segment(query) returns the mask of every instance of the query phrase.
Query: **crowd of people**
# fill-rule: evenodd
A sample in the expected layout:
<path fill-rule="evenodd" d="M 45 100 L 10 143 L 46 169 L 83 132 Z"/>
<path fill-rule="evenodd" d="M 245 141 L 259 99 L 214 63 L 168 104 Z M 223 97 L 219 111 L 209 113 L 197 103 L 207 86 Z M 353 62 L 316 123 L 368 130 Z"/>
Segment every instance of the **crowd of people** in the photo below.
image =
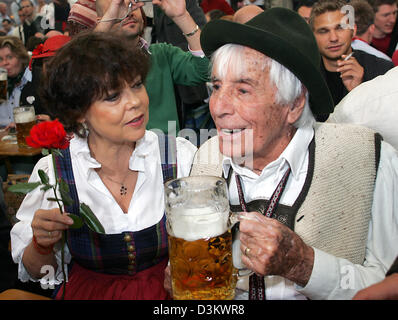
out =
<path fill-rule="evenodd" d="M 153 0 L 152 4 L 119 0 L 79 0 L 71 5 L 61 1 L 52 2 L 54 19 L 47 15 L 49 4 L 20 0 L 21 24 L 0 38 L 0 67 L 8 70 L 8 100 L 0 106 L 0 120 L 6 131 L 13 126 L 12 108 L 20 104 L 34 104 L 39 122 L 58 119 L 71 137 L 69 147 L 54 158 L 50 155 L 40 159 L 29 174 L 31 182 L 40 180 L 44 171 L 52 183 L 60 176 L 67 182 L 73 202 L 65 211 L 80 217 L 79 202 L 89 205 L 104 228 L 104 232 L 96 232 L 86 226 L 72 230 L 73 219 L 61 213 L 49 190 L 37 189 L 27 194 L 18 211 L 16 225 L 0 224 L 3 242 L 11 240 L 11 253 L 19 281 L 41 282 L 43 265 L 54 267 L 56 288 L 44 293 L 56 299 L 172 299 L 163 185 L 167 180 L 192 175 L 222 176 L 227 182 L 231 211 L 242 213 L 238 233 L 243 264 L 255 274 L 238 278 L 236 299 L 398 299 L 397 262 L 398 242 L 398 134 L 393 107 L 397 102 L 397 0 L 239 1 Z M 6 17 L 2 20 L 4 30 L 16 20 Z M 62 265 L 67 264 L 67 282 Z M 165 147 L 170 157 L 162 157 Z M 32 48 L 28 47 L 34 39 L 38 41 Z M 145 32 L 149 25 L 152 29 L 151 35 Z M 65 233 L 67 241 L 61 249 Z M 13 286 L 8 280 L 5 289 Z"/>

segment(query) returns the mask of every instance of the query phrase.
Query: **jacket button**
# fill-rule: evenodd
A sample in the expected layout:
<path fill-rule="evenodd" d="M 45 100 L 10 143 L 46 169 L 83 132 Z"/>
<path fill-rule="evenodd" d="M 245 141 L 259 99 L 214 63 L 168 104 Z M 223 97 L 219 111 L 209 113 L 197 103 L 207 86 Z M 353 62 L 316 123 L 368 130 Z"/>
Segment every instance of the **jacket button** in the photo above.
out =
<path fill-rule="evenodd" d="M 132 239 L 132 237 L 128 234 L 127 233 L 124 237 L 124 241 L 126 242 L 130 242 Z"/>

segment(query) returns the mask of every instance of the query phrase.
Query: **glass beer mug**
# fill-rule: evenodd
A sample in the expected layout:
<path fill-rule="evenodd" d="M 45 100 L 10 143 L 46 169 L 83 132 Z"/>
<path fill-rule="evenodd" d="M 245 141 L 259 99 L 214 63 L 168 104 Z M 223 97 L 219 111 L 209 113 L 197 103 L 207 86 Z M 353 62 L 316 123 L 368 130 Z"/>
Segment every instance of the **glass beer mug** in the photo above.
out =
<path fill-rule="evenodd" d="M 0 68 L 0 103 L 3 103 L 5 100 L 6 102 L 8 97 L 7 88 L 7 84 L 8 74 L 6 69 L 2 68 Z"/>
<path fill-rule="evenodd" d="M 232 235 L 231 228 L 238 221 L 236 214 L 230 214 L 227 185 L 223 178 L 208 176 L 194 176 L 173 180 L 165 184 L 165 194 L 168 238 L 169 242 L 169 254 L 173 295 L 175 300 L 222 300 L 233 299 L 235 295 L 235 288 L 237 277 L 237 271 L 234 267 L 232 255 Z"/>
<path fill-rule="evenodd" d="M 22 106 L 20 107 L 15 107 L 13 110 L 14 121 L 16 126 L 17 138 L 17 142 L 19 147 L 28 148 L 30 147 L 26 144 L 25 138 L 29 135 L 32 128 L 36 123 L 35 110 L 33 106 Z"/>

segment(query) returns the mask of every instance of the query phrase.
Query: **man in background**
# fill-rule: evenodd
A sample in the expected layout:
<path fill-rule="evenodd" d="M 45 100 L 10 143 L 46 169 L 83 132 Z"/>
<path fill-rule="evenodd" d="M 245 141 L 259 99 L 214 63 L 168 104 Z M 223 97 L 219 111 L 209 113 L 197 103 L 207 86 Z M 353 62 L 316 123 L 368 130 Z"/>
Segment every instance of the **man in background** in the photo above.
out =
<path fill-rule="evenodd" d="M 375 30 L 374 19 L 374 12 L 372 8 L 366 0 L 352 0 L 349 4 L 354 8 L 355 16 L 355 23 L 357 27 L 356 35 L 353 39 L 351 45 L 353 49 L 357 50 L 361 50 L 378 57 L 386 60 L 391 62 L 391 58 L 384 53 L 371 46 L 370 44 L 372 41 Z"/>
<path fill-rule="evenodd" d="M 351 45 L 351 41 L 356 32 L 356 25 L 350 25 L 345 18 L 345 13 L 340 9 L 347 4 L 346 1 L 340 0 L 333 1 L 329 0 L 319 0 L 313 7 L 310 18 L 310 24 L 316 39 L 321 56 L 321 70 L 326 80 L 336 106 L 352 89 L 353 89 L 363 82 L 370 80 L 379 75 L 383 74 L 395 66 L 392 63 L 374 56 L 362 51 L 353 51 Z M 318 117 L 317 121 L 325 121 L 327 116 L 323 117 Z"/>
<path fill-rule="evenodd" d="M 309 20 L 312 9 L 313 6 L 316 1 L 317 0 L 302 0 L 298 3 L 296 12 L 305 19 L 308 24 Z"/>
<path fill-rule="evenodd" d="M 397 41 L 398 41 L 397 37 L 392 38 L 394 27 L 396 23 L 397 17 L 397 0 L 368 0 L 372 7 L 375 13 L 375 30 L 372 42 L 372 46 L 390 56 L 392 56 L 392 54 L 396 49 Z"/>
<path fill-rule="evenodd" d="M 33 36 L 40 37 L 44 37 L 44 30 L 42 27 L 42 17 L 37 15 L 36 16 L 36 11 L 33 2 L 30 0 L 21 0 L 20 5 L 23 13 L 25 17 L 22 27 L 23 27 L 23 39 L 21 39 L 25 46 L 28 42 L 29 38 Z"/>
<path fill-rule="evenodd" d="M 3 18 L 2 25 L 3 29 L 7 36 L 8 35 L 13 35 L 13 32 L 15 28 L 12 23 L 10 19 L 6 18 L 4 20 Z"/>

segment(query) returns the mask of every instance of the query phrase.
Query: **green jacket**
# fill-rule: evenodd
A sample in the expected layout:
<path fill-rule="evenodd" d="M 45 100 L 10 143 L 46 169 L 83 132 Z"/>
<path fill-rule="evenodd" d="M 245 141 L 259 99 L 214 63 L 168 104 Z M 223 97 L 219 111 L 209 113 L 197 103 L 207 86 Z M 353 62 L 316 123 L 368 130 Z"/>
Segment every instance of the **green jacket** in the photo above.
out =
<path fill-rule="evenodd" d="M 176 100 L 174 86 L 175 84 L 192 85 L 197 85 L 209 80 L 209 61 L 206 57 L 202 58 L 194 56 L 189 52 L 185 52 L 179 48 L 165 43 L 158 43 L 150 46 L 149 50 L 151 54 L 151 65 L 149 73 L 146 80 L 146 88 L 149 98 L 149 121 L 147 127 L 148 130 L 154 128 L 162 130 L 166 135 L 168 132 L 168 121 L 175 121 L 178 134 L 179 128 Z"/>

